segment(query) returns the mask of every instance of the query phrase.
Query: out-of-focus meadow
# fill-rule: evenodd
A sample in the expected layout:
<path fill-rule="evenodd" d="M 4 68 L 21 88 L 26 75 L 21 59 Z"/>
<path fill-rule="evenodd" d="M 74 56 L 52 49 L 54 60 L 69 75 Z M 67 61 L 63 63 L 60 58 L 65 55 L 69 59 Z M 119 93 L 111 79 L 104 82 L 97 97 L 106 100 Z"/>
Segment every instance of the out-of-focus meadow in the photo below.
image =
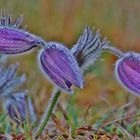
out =
<path fill-rule="evenodd" d="M 94 28 L 95 31 L 100 29 L 101 34 L 104 38 L 106 36 L 110 42 L 110 45 L 114 46 L 124 51 L 140 51 L 140 15 L 139 17 L 140 1 L 138 0 L 133 1 L 131 0 L 106 0 L 108 1 L 100 0 L 0 0 L 0 9 L 2 10 L 4 9 L 15 17 L 21 14 L 25 15 L 24 16 L 24 25 L 28 25 L 27 26 L 28 31 L 41 36 L 48 41 L 55 40 L 63 43 L 70 48 L 76 43 L 78 38 L 83 31 L 83 30 L 87 25 Z M 90 116 L 89 120 L 84 119 L 89 123 L 94 123 L 111 109 L 109 108 L 116 109 L 128 103 L 132 99 L 131 94 L 122 88 L 115 79 L 114 74 L 114 65 L 117 58 L 111 54 L 107 53 L 103 53 L 101 59 L 97 61 L 95 65 L 91 66 L 89 70 L 90 72 L 86 75 L 85 80 L 86 84 L 84 90 L 75 89 L 75 94 L 71 96 L 67 94 L 62 94 L 59 102 L 61 102 L 63 107 L 69 109 L 68 113 L 72 112 L 74 117 L 75 113 L 79 114 L 74 121 L 75 124 L 84 111 L 90 106 L 92 106 L 92 117 Z M 38 68 L 37 57 L 39 49 L 38 48 L 30 53 L 23 55 L 11 57 L 10 56 L 9 63 L 20 62 L 19 73 L 25 73 L 27 76 L 27 81 L 24 86 L 29 90 L 29 92 L 33 98 L 35 106 L 39 116 L 42 114 L 46 106 L 52 90 L 52 84 L 46 80 Z M 135 104 L 139 101 L 139 97 L 136 97 Z M 135 110 L 135 106 L 128 111 Z"/>

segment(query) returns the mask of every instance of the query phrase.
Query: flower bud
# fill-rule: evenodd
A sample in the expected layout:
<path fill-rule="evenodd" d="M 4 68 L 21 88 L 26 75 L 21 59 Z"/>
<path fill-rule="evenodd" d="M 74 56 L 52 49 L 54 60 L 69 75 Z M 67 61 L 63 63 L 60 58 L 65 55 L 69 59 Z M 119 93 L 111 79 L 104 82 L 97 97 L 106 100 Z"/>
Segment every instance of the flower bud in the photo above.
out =
<path fill-rule="evenodd" d="M 6 101 L 4 103 L 4 108 L 8 114 L 10 118 L 14 120 L 15 122 L 19 124 L 23 123 L 26 119 L 27 115 L 27 111 L 26 104 L 27 103 L 25 99 L 25 98 L 27 95 L 23 92 L 20 93 L 12 94 L 12 96 L 6 99 Z M 28 104 L 30 119 L 33 124 L 36 120 L 36 113 L 35 115 L 34 107 L 30 99 L 29 98 L 28 96 Z"/>
<path fill-rule="evenodd" d="M 115 69 L 115 73 L 116 77 L 119 82 L 123 86 L 129 91 L 132 93 L 139 95 L 140 95 L 140 54 L 131 52 L 129 53 L 127 53 L 121 58 L 116 62 Z"/>
<path fill-rule="evenodd" d="M 3 13 L 2 12 L 0 19 L 0 53 L 5 54 L 15 54 L 22 53 L 28 51 L 37 46 L 40 42 L 38 38 L 38 37 L 35 36 L 28 32 L 23 30 L 24 29 L 19 29 L 21 28 L 22 20 L 22 15 L 13 22 L 11 21 L 11 17 L 9 16 L 7 16 Z"/>
<path fill-rule="evenodd" d="M 72 85 L 75 85 L 82 88 L 83 86 L 83 76 L 77 63 L 74 57 L 68 49 L 63 45 L 59 43 L 53 42 L 49 42 L 47 43 L 46 44 L 46 48 L 45 48 L 40 51 L 39 60 L 40 66 L 43 71 L 49 78 L 52 81 L 59 87 L 64 90 L 70 93 L 72 93 L 73 92 L 71 88 Z"/>

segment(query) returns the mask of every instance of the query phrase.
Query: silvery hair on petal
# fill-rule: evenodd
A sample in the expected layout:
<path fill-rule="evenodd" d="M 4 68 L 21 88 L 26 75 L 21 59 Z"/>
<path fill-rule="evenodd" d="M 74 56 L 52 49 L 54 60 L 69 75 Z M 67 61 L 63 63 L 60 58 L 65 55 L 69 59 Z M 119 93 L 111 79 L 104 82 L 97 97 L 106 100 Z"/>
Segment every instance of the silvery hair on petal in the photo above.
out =
<path fill-rule="evenodd" d="M 81 36 L 79 37 L 78 41 L 73 47 L 71 50 L 71 51 L 76 58 L 79 65 L 82 71 L 83 71 L 89 66 L 92 64 L 94 64 L 97 59 L 98 58 L 99 58 L 103 48 L 104 47 L 109 44 L 108 40 L 105 38 L 102 40 L 101 40 L 99 31 L 97 31 L 94 35 L 91 28 L 87 27 L 86 27 L 83 32 Z"/>

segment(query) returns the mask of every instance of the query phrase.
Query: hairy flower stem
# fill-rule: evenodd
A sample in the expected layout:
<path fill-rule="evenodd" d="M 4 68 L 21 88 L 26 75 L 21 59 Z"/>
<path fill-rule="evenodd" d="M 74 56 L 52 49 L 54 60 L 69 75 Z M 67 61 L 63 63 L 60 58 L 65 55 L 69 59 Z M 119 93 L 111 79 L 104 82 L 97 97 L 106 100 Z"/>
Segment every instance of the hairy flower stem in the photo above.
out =
<path fill-rule="evenodd" d="M 111 46 L 107 46 L 103 47 L 104 52 L 105 51 L 108 51 L 112 53 L 118 57 L 119 58 L 120 58 L 125 54 L 123 52 L 116 48 Z"/>
<path fill-rule="evenodd" d="M 54 92 L 50 98 L 50 100 L 46 110 L 42 118 L 40 124 L 39 122 L 39 127 L 38 125 L 37 130 L 35 136 L 37 138 L 41 135 L 46 126 L 49 119 L 54 109 L 58 99 L 61 94 L 61 91 L 59 90 L 58 89 L 55 93 Z"/>

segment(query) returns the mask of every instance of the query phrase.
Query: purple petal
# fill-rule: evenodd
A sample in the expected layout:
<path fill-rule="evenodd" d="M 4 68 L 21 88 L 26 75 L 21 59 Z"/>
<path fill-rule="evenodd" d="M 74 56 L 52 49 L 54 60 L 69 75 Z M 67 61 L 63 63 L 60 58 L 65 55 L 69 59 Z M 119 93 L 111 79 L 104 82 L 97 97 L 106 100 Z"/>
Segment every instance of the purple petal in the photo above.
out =
<path fill-rule="evenodd" d="M 7 27 L 1 27 L 0 30 L 0 53 L 7 54 L 15 54 L 25 52 L 30 50 L 35 47 L 36 47 L 39 42 L 37 37 L 29 33 L 19 29 Z"/>
<path fill-rule="evenodd" d="M 43 70 L 52 81 L 62 89 L 63 89 L 68 92 L 72 92 L 72 89 L 69 88 L 73 85 L 71 84 L 73 84 L 77 86 L 82 88 L 83 86 L 83 81 L 82 77 L 83 77 L 78 65 L 74 57 L 68 49 L 63 45 L 59 43 L 53 42 L 48 42 L 50 43 L 46 43 L 46 48 L 42 50 L 41 51 L 39 57 L 40 64 Z"/>
<path fill-rule="evenodd" d="M 127 89 L 132 93 L 134 93 L 138 95 L 140 95 L 140 55 L 136 53 L 126 53 L 125 56 L 117 61 L 115 69 L 116 76 L 119 82 Z"/>

